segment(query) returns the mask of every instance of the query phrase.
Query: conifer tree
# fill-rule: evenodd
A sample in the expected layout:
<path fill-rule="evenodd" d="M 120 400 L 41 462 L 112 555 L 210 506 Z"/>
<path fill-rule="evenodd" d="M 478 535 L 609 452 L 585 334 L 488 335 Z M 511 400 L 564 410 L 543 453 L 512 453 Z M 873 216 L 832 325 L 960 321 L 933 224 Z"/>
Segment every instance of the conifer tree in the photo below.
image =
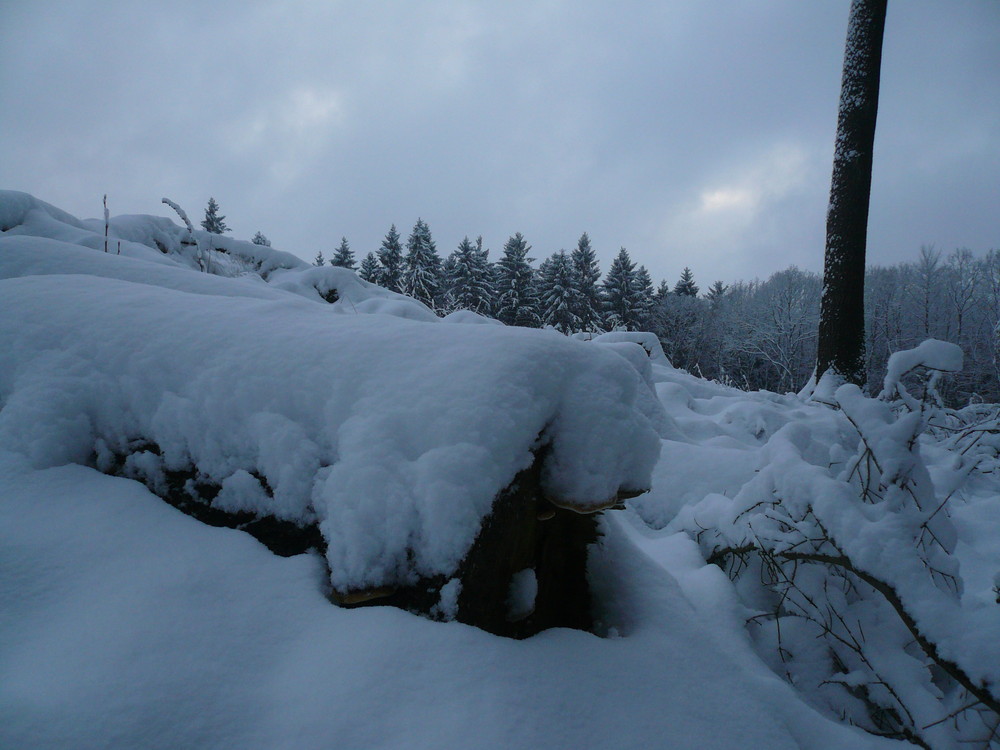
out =
<path fill-rule="evenodd" d="M 483 240 L 481 235 L 477 237 L 476 246 L 476 252 L 479 257 L 479 262 L 482 266 L 484 270 L 485 281 L 489 290 L 489 295 L 486 306 L 482 314 L 495 318 L 497 306 L 497 292 L 499 285 L 499 269 L 497 264 L 489 260 L 489 249 L 483 248 Z"/>
<path fill-rule="evenodd" d="M 352 270 L 356 270 L 355 259 L 354 253 L 350 248 L 348 241 L 346 237 L 342 237 L 341 242 L 330 261 L 330 265 L 347 268 Z"/>
<path fill-rule="evenodd" d="M 501 286 L 501 272 L 499 260 L 490 262 L 486 256 L 489 252 L 484 250 L 483 255 L 488 265 L 490 282 L 493 290 L 493 296 L 491 302 L 491 317 L 498 320 L 499 298 Z M 481 248 L 481 240 L 479 245 Z"/>
<path fill-rule="evenodd" d="M 479 257 L 480 255 L 480 262 L 486 266 L 490 266 L 489 255 L 489 249 L 483 249 L 483 239 L 481 235 L 478 235 L 476 242 L 476 252 Z"/>
<path fill-rule="evenodd" d="M 533 269 L 535 293 L 538 301 L 538 309 L 542 327 L 545 325 L 544 314 L 545 309 L 543 301 L 544 297 L 543 280 L 549 274 L 552 263 L 552 256 L 542 261 L 537 269 Z"/>
<path fill-rule="evenodd" d="M 407 253 L 403 260 L 402 279 L 403 292 L 433 308 L 438 304 L 442 283 L 442 264 L 431 235 L 429 226 L 418 217 L 407 243 Z"/>
<path fill-rule="evenodd" d="M 654 289 L 651 277 L 644 265 L 640 265 L 636 272 L 636 313 L 637 323 L 643 330 L 648 330 L 654 303 Z"/>
<path fill-rule="evenodd" d="M 642 312 L 641 294 L 638 290 L 639 283 L 634 263 L 630 258 L 628 251 L 623 246 L 613 262 L 603 283 L 605 316 L 608 327 L 633 331 L 639 329 L 639 318 Z"/>
<path fill-rule="evenodd" d="M 526 256 L 530 248 L 519 231 L 505 243 L 502 256 L 498 262 L 497 319 L 508 325 L 531 327 L 541 327 L 541 320 L 534 271 L 530 264 L 533 259 Z"/>
<path fill-rule="evenodd" d="M 219 215 L 219 206 L 214 197 L 210 197 L 205 212 L 205 217 L 200 225 L 208 232 L 215 234 L 222 234 L 231 230 L 224 222 L 225 216 Z"/>
<path fill-rule="evenodd" d="M 451 305 L 453 309 L 466 309 L 487 316 L 490 312 L 494 292 L 487 254 L 482 248 L 482 237 L 478 238 L 477 245 L 473 245 L 466 236 L 455 251 L 449 256 L 446 266 L 448 274 Z"/>
<path fill-rule="evenodd" d="M 689 268 L 685 267 L 682 272 L 681 276 L 674 288 L 673 293 L 682 296 L 687 296 L 696 297 L 699 292 L 699 288 L 694 281 L 693 274 Z"/>
<path fill-rule="evenodd" d="M 392 224 L 377 253 L 380 265 L 381 266 L 377 283 L 381 286 L 392 291 L 402 292 L 403 254 L 399 235 L 394 224 Z"/>
<path fill-rule="evenodd" d="M 705 296 L 713 305 L 725 295 L 728 290 L 728 286 L 724 284 L 721 280 L 716 280 L 711 286 Z"/>
<path fill-rule="evenodd" d="M 602 310 L 603 305 L 599 283 L 601 274 L 595 252 L 592 248 L 588 234 L 586 232 L 581 235 L 576 248 L 571 252 L 571 260 L 576 276 L 576 288 L 579 293 L 576 299 L 577 308 L 573 311 L 579 320 L 580 330 L 592 331 L 600 328 L 603 319 Z"/>
<path fill-rule="evenodd" d="M 322 251 L 318 251 L 316 257 L 314 258 L 313 265 L 319 267 L 323 266 L 326 262 L 323 255 Z"/>
<path fill-rule="evenodd" d="M 672 293 L 669 284 L 665 279 L 661 279 L 660 283 L 653 295 L 655 304 L 659 304 L 667 297 Z"/>
<path fill-rule="evenodd" d="M 441 270 L 441 281 L 438 293 L 435 302 L 435 309 L 444 314 L 450 313 L 458 309 L 454 302 L 453 293 L 452 295 L 456 263 L 455 258 L 455 251 L 443 259 Z"/>
<path fill-rule="evenodd" d="M 379 263 L 374 252 L 369 252 L 362 260 L 358 274 L 361 279 L 373 283 L 378 283 L 378 279 L 380 271 Z"/>
<path fill-rule="evenodd" d="M 251 240 L 253 244 L 262 246 L 271 247 L 271 243 L 269 239 L 261 232 L 257 231 Z"/>
<path fill-rule="evenodd" d="M 539 271 L 539 294 L 541 302 L 543 324 L 548 325 L 565 334 L 569 334 L 580 330 L 580 320 L 576 312 L 580 307 L 577 273 L 566 250 L 560 250 L 543 263 Z"/>

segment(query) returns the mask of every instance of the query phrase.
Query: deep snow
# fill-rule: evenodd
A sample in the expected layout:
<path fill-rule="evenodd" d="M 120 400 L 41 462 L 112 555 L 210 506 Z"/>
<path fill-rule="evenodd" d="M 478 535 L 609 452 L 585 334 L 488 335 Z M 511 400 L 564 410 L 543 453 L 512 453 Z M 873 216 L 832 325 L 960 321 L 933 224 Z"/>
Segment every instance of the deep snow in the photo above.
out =
<path fill-rule="evenodd" d="M 705 570 L 690 542 L 679 537 L 644 540 L 676 572 L 705 579 L 697 600 L 723 600 L 698 612 L 669 571 L 634 545 L 628 520 L 616 513 L 593 564 L 605 625 L 618 635 L 606 639 L 572 630 L 551 630 L 523 642 L 503 639 L 457 623 L 435 623 L 391 608 L 337 609 L 322 595 L 322 565 L 310 555 L 279 559 L 241 531 L 207 527 L 167 506 L 137 483 L 73 465 L 35 471 L 8 454 L 0 464 L 0 544 L 3 550 L 0 583 L 4 604 L 0 618 L 0 746 L 21 748 L 332 747 L 398 748 L 673 747 L 861 748 L 883 744 L 818 716 L 752 654 L 726 598 L 729 584 L 717 569 Z"/>

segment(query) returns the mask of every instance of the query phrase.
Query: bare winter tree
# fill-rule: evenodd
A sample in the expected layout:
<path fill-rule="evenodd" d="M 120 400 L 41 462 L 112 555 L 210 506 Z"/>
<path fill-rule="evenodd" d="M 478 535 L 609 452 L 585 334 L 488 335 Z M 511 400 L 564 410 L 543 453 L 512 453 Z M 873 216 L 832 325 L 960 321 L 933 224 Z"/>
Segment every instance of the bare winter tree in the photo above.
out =
<path fill-rule="evenodd" d="M 864 332 L 864 282 L 867 224 L 868 219 L 874 140 L 877 113 L 882 46 L 887 0 L 852 0 L 845 52 L 830 200 L 828 209 L 823 291 L 817 353 L 817 378 L 831 369 L 846 381 L 863 385 L 865 377 Z"/>

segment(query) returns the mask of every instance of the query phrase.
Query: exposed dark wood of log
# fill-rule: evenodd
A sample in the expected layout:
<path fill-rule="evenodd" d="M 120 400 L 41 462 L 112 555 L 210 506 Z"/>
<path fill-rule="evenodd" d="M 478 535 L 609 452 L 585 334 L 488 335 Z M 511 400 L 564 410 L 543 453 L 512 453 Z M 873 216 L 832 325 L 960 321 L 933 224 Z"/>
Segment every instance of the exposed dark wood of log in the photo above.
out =
<path fill-rule="evenodd" d="M 587 574 L 589 548 L 598 538 L 598 513 L 582 513 L 555 505 L 546 498 L 541 487 L 541 471 L 544 455 L 538 454 L 531 467 L 519 473 L 507 488 L 499 493 L 468 554 L 454 575 L 461 583 L 454 619 L 504 637 L 524 638 L 555 626 L 592 631 L 591 598 Z M 299 525 L 293 522 L 246 512 L 229 512 L 211 505 L 220 488 L 193 469 L 164 472 L 167 486 L 149 487 L 175 508 L 207 524 L 246 531 L 277 555 L 290 556 L 313 550 L 324 554 L 327 545 L 316 524 Z M 366 589 L 329 593 L 332 602 L 345 607 L 388 605 L 431 617 L 441 617 L 441 591 L 451 578 L 441 575 L 423 578 L 408 586 L 392 581 Z M 515 576 L 530 570 L 537 586 L 533 609 L 512 613 L 511 596 Z M 133 451 L 160 453 L 159 447 L 146 441 L 135 441 Z M 122 455 L 108 473 L 122 475 L 126 457 Z M 609 506 L 637 493 L 623 492 L 605 504 Z M 253 473 L 266 492 L 272 492 L 265 477 Z"/>

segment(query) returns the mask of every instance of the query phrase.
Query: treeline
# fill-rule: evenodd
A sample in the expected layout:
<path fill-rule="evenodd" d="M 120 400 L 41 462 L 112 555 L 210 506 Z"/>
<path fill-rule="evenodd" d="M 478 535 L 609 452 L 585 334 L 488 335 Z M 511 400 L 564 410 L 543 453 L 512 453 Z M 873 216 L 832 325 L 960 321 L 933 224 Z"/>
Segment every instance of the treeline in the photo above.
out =
<path fill-rule="evenodd" d="M 404 246 L 393 224 L 377 252 L 370 253 L 358 264 L 345 237 L 328 263 L 356 270 L 363 279 L 416 298 L 442 315 L 464 308 L 509 324 L 530 327 L 550 326 L 564 333 L 615 329 L 644 330 L 656 303 L 665 290 L 655 290 L 648 270 L 634 263 L 623 247 L 602 282 L 596 254 L 586 233 L 581 236 L 574 251 L 559 250 L 535 268 L 530 246 L 519 232 L 507 240 L 498 259 L 492 263 L 480 237 L 474 243 L 466 236 L 454 251 L 442 260 L 426 222 L 418 220 Z M 678 285 L 679 293 L 697 294 L 697 286 L 689 290 Z M 318 266 L 326 262 L 320 252 L 314 261 Z"/>
<path fill-rule="evenodd" d="M 922 248 L 916 261 L 886 267 L 876 266 L 866 269 L 865 302 L 866 373 L 869 391 L 879 392 L 888 358 L 895 351 L 911 348 L 929 337 L 957 343 L 965 352 L 965 368 L 938 387 L 950 405 L 959 406 L 974 401 L 999 402 L 1000 394 L 1000 252 L 992 250 L 977 259 L 969 249 L 959 249 L 946 256 L 930 248 Z M 676 366 L 747 389 L 764 389 L 782 392 L 802 388 L 815 366 L 822 277 L 793 267 L 773 274 L 765 281 L 737 282 L 713 299 L 667 296 L 656 306 L 650 325 Z"/>
<path fill-rule="evenodd" d="M 765 279 L 726 285 L 716 280 L 703 295 L 688 268 L 673 286 L 663 279 L 655 288 L 648 271 L 621 248 L 603 279 L 589 237 L 584 232 L 573 251 L 558 250 L 535 267 L 530 246 L 519 232 L 508 239 L 495 263 L 479 237 L 473 242 L 467 237 L 444 259 L 440 257 L 426 221 L 418 220 L 404 246 L 394 225 L 377 251 L 367 254 L 358 266 L 347 239 L 342 239 L 329 263 L 357 270 L 363 279 L 417 298 L 442 315 L 464 308 L 512 325 L 554 328 L 564 333 L 620 329 L 656 332 L 674 366 L 738 387 L 782 392 L 801 389 L 814 369 L 822 281 L 820 275 L 791 267 Z M 1000 402 L 1000 252 L 993 250 L 978 258 L 965 248 L 947 254 L 923 247 L 916 262 L 869 268 L 866 275 L 866 314 L 867 372 L 870 391 L 878 392 L 889 355 L 932 337 L 960 344 L 966 355 L 965 370 L 940 388 L 953 406 L 977 400 Z M 314 262 L 325 263 L 321 252 Z"/>

